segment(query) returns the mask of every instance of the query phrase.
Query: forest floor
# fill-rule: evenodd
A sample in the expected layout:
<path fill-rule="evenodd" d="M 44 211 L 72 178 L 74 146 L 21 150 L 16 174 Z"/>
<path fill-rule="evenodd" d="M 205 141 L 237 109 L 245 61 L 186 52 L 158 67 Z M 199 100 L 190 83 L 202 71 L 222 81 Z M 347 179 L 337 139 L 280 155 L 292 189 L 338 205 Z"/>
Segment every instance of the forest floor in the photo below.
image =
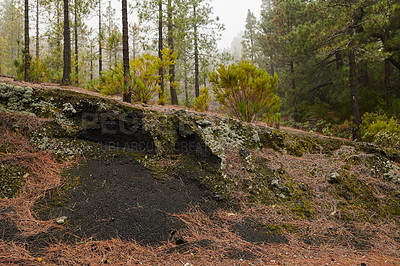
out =
<path fill-rule="evenodd" d="M 354 228 L 349 225 L 346 231 L 329 220 L 316 220 L 308 219 L 291 221 L 290 226 L 279 228 L 266 227 L 257 222 L 262 216 L 269 217 L 275 222 L 283 222 L 283 215 L 277 206 L 260 206 L 220 201 L 198 182 L 198 173 L 185 168 L 185 157 L 181 155 L 170 155 L 157 161 L 158 167 L 168 170 L 165 175 L 159 175 L 141 162 L 146 155 L 135 152 L 118 150 L 88 142 L 96 152 L 69 162 L 59 162 L 47 153 L 35 150 L 24 133 L 8 131 L 0 131 L 0 140 L 13 144 L 14 148 L 0 154 L 0 162 L 16 162 L 32 170 L 24 189 L 16 197 L 0 199 L 0 264 L 27 265 L 98 265 L 102 264 L 121 265 L 343 265 L 400 265 L 398 243 L 388 240 L 388 236 L 397 234 L 395 225 L 386 223 L 358 225 Z M 34 130 L 41 126 L 40 120 L 0 114 L 0 125 L 22 124 L 30 130 Z M 303 226 L 314 228 L 324 228 L 328 236 L 327 241 L 320 239 L 317 230 L 313 239 L 299 238 L 297 229 Z M 284 155 L 277 155 L 270 150 L 269 155 L 293 164 L 315 162 L 319 155 L 306 155 L 302 158 L 294 159 Z M 17 82 L 8 77 L 0 77 L 0 81 L 19 85 L 60 87 L 54 84 L 29 84 Z M 152 108 L 174 111 L 183 107 L 167 106 L 148 106 Z M 98 94 L 74 87 L 68 89 L 98 96 Z M 46 177 L 38 181 L 37 176 Z"/>

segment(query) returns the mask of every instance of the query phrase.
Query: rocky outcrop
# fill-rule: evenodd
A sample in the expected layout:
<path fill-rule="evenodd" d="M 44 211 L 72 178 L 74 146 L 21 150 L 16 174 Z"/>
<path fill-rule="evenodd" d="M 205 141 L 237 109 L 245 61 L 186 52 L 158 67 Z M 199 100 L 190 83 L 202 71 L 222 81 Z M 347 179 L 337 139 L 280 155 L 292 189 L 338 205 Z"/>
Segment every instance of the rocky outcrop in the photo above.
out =
<path fill-rule="evenodd" d="M 129 156 L 129 162 L 122 161 L 116 168 L 123 168 L 130 162 L 140 163 L 145 172 L 151 170 L 151 178 L 162 184 L 170 179 L 179 182 L 190 182 L 202 188 L 214 202 L 220 202 L 232 210 L 228 217 L 235 217 L 237 209 L 244 208 L 243 215 L 251 218 L 234 221 L 231 229 L 244 237 L 250 231 L 249 238 L 264 241 L 266 235 L 270 242 L 286 243 L 288 238 L 282 236 L 288 235 L 308 245 L 324 245 L 328 243 L 345 243 L 361 249 L 370 248 L 372 244 L 365 240 L 362 229 L 366 223 L 379 225 L 388 219 L 395 222 L 394 231 L 398 232 L 400 212 L 400 176 L 399 153 L 396 149 L 385 149 L 369 143 L 360 143 L 291 130 L 279 130 L 260 125 L 246 123 L 221 115 L 196 113 L 188 110 L 168 110 L 156 107 L 122 103 L 118 100 L 61 89 L 20 87 L 0 83 L 0 115 L 12 112 L 38 118 L 44 125 L 30 137 L 36 148 L 43 150 L 53 150 L 55 155 L 66 157 L 79 153 L 85 154 L 100 142 L 102 147 L 114 147 L 113 156 Z M 18 170 L 22 180 L 27 171 L 9 167 L 0 170 L 7 174 L 7 184 L 14 182 L 14 173 Z M 99 164 L 108 163 L 103 169 L 110 169 L 111 159 L 99 157 Z M 394 244 L 399 237 L 391 233 L 376 233 L 375 236 L 390 235 Z M 75 187 L 76 180 L 72 180 L 65 190 Z M 13 190 L 7 191 L 6 197 L 11 197 L 17 192 Z M 120 174 L 116 172 L 110 176 L 110 181 Z M 134 170 L 130 170 L 126 172 L 127 179 Z M 22 125 L 14 125 L 17 129 Z"/>
<path fill-rule="evenodd" d="M 298 156 L 300 156 L 305 152 L 318 152 L 329 153 L 339 148 L 345 143 L 353 145 L 348 141 L 322 137 L 315 135 L 290 134 L 265 127 L 240 122 L 234 119 L 215 115 L 207 116 L 182 110 L 171 113 L 164 113 L 135 105 L 128 105 L 117 101 L 60 89 L 41 89 L 0 84 L 0 110 L 7 110 L 7 112 L 21 112 L 28 115 L 52 119 L 48 127 L 51 134 L 56 137 L 75 137 L 159 155 L 169 153 L 186 153 L 201 158 L 210 160 L 220 164 L 221 168 L 225 168 L 226 152 L 243 149 L 259 150 L 266 147 Z"/>

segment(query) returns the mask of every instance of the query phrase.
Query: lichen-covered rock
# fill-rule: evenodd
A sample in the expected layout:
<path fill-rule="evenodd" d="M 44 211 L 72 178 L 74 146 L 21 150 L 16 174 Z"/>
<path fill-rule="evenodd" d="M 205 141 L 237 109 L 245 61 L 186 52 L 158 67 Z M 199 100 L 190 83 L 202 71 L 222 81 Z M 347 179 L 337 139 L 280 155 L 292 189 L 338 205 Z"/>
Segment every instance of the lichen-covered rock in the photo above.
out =
<path fill-rule="evenodd" d="M 177 140 L 177 128 L 176 130 L 177 118 L 158 113 L 152 112 L 151 113 L 147 113 L 143 119 L 143 128 L 150 133 L 153 138 L 158 154 L 174 153 L 176 140 Z"/>
<path fill-rule="evenodd" d="M 24 87 L 14 86 L 6 84 L 0 84 L 0 104 L 4 105 L 7 110 L 12 111 L 22 111 L 29 112 L 31 108 L 30 107 L 31 102 L 32 104 L 33 89 L 28 87 Z"/>
<path fill-rule="evenodd" d="M 341 183 L 342 179 L 341 175 L 339 173 L 335 172 L 331 173 L 330 173 L 328 177 L 328 182 L 331 184 L 337 184 Z"/>
<path fill-rule="evenodd" d="M 387 161 L 386 164 L 386 169 L 389 170 L 385 173 L 384 174 L 384 178 L 396 184 L 400 184 L 400 167 L 393 163 L 394 162 Z"/>

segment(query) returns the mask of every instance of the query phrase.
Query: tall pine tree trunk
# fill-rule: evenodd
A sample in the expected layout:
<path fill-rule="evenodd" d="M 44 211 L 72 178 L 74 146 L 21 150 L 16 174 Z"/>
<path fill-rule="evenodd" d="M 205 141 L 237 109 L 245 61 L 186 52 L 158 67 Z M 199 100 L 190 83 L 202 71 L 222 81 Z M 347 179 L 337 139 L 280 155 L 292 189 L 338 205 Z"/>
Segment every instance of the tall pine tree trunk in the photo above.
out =
<path fill-rule="evenodd" d="M 195 96 L 196 98 L 199 97 L 199 73 L 199 56 L 198 41 L 197 22 L 197 13 L 196 6 L 194 3 L 193 10 L 193 14 L 194 22 L 193 26 L 194 32 L 194 50 L 195 70 Z"/>
<path fill-rule="evenodd" d="M 102 19 L 101 4 L 101 0 L 99 0 L 99 34 L 99 66 L 98 64 L 99 70 L 99 76 L 101 76 L 102 70 L 102 40 L 103 36 L 102 29 Z"/>
<path fill-rule="evenodd" d="M 349 54 L 349 72 L 350 84 L 351 100 L 352 114 L 355 127 L 353 130 L 353 140 L 360 140 L 361 138 L 360 127 L 360 118 L 358 102 L 357 82 L 356 69 L 356 63 L 354 49 L 355 43 L 353 37 L 354 33 L 354 29 L 352 24 L 349 28 L 350 41 L 349 46 L 350 49 Z"/>
<path fill-rule="evenodd" d="M 133 29 L 132 42 L 133 47 L 132 52 L 133 61 L 134 60 L 136 60 L 136 34 L 135 36 L 136 30 L 136 24 L 131 28 Z"/>
<path fill-rule="evenodd" d="M 77 0 L 74 0 L 74 22 L 75 26 L 74 24 L 75 46 L 75 74 L 76 78 L 75 83 L 77 86 L 79 83 L 79 70 L 78 63 L 79 57 L 78 52 L 78 15 L 77 8 L 78 10 Z"/>
<path fill-rule="evenodd" d="M 392 94 L 390 81 L 391 67 L 390 59 L 388 58 L 386 58 L 384 62 L 385 66 L 384 73 L 384 80 L 386 95 L 386 99 L 387 109 L 390 113 L 392 110 Z M 389 30 L 387 29 L 385 29 L 385 40 L 388 41 L 390 37 L 389 34 Z"/>
<path fill-rule="evenodd" d="M 63 75 L 61 84 L 64 85 L 70 85 L 71 65 L 71 42 L 70 31 L 69 10 L 69 2 L 68 0 L 64 0 L 64 46 L 63 59 L 64 63 L 63 70 Z"/>
<path fill-rule="evenodd" d="M 174 51 L 173 28 L 173 23 L 172 4 L 172 0 L 168 0 L 167 12 L 168 20 L 168 45 L 171 50 L 171 55 Z M 176 90 L 173 84 L 174 84 L 175 80 L 175 66 L 173 65 L 172 64 L 169 68 L 170 81 L 169 79 L 170 84 L 171 104 L 174 105 L 178 105 L 178 101 L 177 94 Z"/>
<path fill-rule="evenodd" d="M 24 68 L 24 80 L 27 82 L 31 81 L 30 80 L 30 63 L 29 44 L 29 1 L 27 0 L 25 0 L 25 24 L 24 29 L 25 33 L 24 40 L 25 38 L 24 53 L 24 61 L 25 59 Z"/>
<path fill-rule="evenodd" d="M 290 61 L 290 69 L 292 77 L 291 79 L 292 87 L 293 99 L 294 117 L 295 122 L 298 122 L 299 120 L 297 105 L 297 99 L 296 84 L 294 68 L 294 62 L 292 61 Z"/>
<path fill-rule="evenodd" d="M 188 77 L 187 73 L 186 58 L 185 61 L 185 65 L 184 74 L 184 78 L 185 94 L 185 102 L 187 106 L 189 103 L 188 87 Z"/>
<path fill-rule="evenodd" d="M 93 77 L 94 79 L 93 74 L 93 44 L 91 43 L 90 58 L 90 81 L 93 81 Z"/>
<path fill-rule="evenodd" d="M 128 27 L 127 6 L 127 0 L 122 0 L 122 20 L 123 42 L 123 60 L 124 82 L 124 88 L 123 101 L 126 102 L 131 102 L 131 93 L 129 83 L 130 72 L 129 59 L 129 44 Z"/>
<path fill-rule="evenodd" d="M 389 59 L 385 59 L 384 63 L 385 65 L 385 72 L 384 79 L 386 94 L 386 98 L 387 110 L 390 112 L 392 109 L 392 94 L 390 82 L 390 78 L 391 68 Z"/>
<path fill-rule="evenodd" d="M 162 0 L 159 0 L 158 4 L 159 6 L 158 29 L 158 55 L 161 61 L 162 60 L 163 60 L 162 52 L 163 48 L 163 15 Z M 164 76 L 163 69 L 161 66 L 159 69 L 159 76 L 161 77 L 160 82 L 159 84 L 160 88 L 159 98 L 162 98 L 164 94 Z"/>
<path fill-rule="evenodd" d="M 36 3 L 36 54 L 37 62 L 39 62 L 39 48 L 40 50 L 39 41 L 39 4 L 40 6 L 39 0 L 37 0 Z M 39 67 L 38 65 L 37 68 Z"/>

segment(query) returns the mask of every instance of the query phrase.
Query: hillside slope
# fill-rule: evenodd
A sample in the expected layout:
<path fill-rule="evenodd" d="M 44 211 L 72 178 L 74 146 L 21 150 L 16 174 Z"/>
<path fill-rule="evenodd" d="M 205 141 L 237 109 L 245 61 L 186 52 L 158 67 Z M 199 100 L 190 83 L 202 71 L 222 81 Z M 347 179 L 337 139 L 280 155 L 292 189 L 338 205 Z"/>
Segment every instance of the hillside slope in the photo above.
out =
<path fill-rule="evenodd" d="M 219 115 L 190 112 L 177 107 L 169 108 L 128 104 L 79 89 L 66 89 L 15 83 L 11 84 L 0 84 L 0 159 L 1 169 L 0 230 L 2 234 L 0 262 L 5 263 L 107 263 L 120 264 L 144 263 L 240 265 L 245 264 L 346 264 L 365 263 L 369 265 L 396 264 L 399 258 L 400 173 L 399 152 L 393 149 L 384 149 L 368 143 L 359 143 L 300 132 L 271 129 L 265 126 L 245 123 Z"/>

